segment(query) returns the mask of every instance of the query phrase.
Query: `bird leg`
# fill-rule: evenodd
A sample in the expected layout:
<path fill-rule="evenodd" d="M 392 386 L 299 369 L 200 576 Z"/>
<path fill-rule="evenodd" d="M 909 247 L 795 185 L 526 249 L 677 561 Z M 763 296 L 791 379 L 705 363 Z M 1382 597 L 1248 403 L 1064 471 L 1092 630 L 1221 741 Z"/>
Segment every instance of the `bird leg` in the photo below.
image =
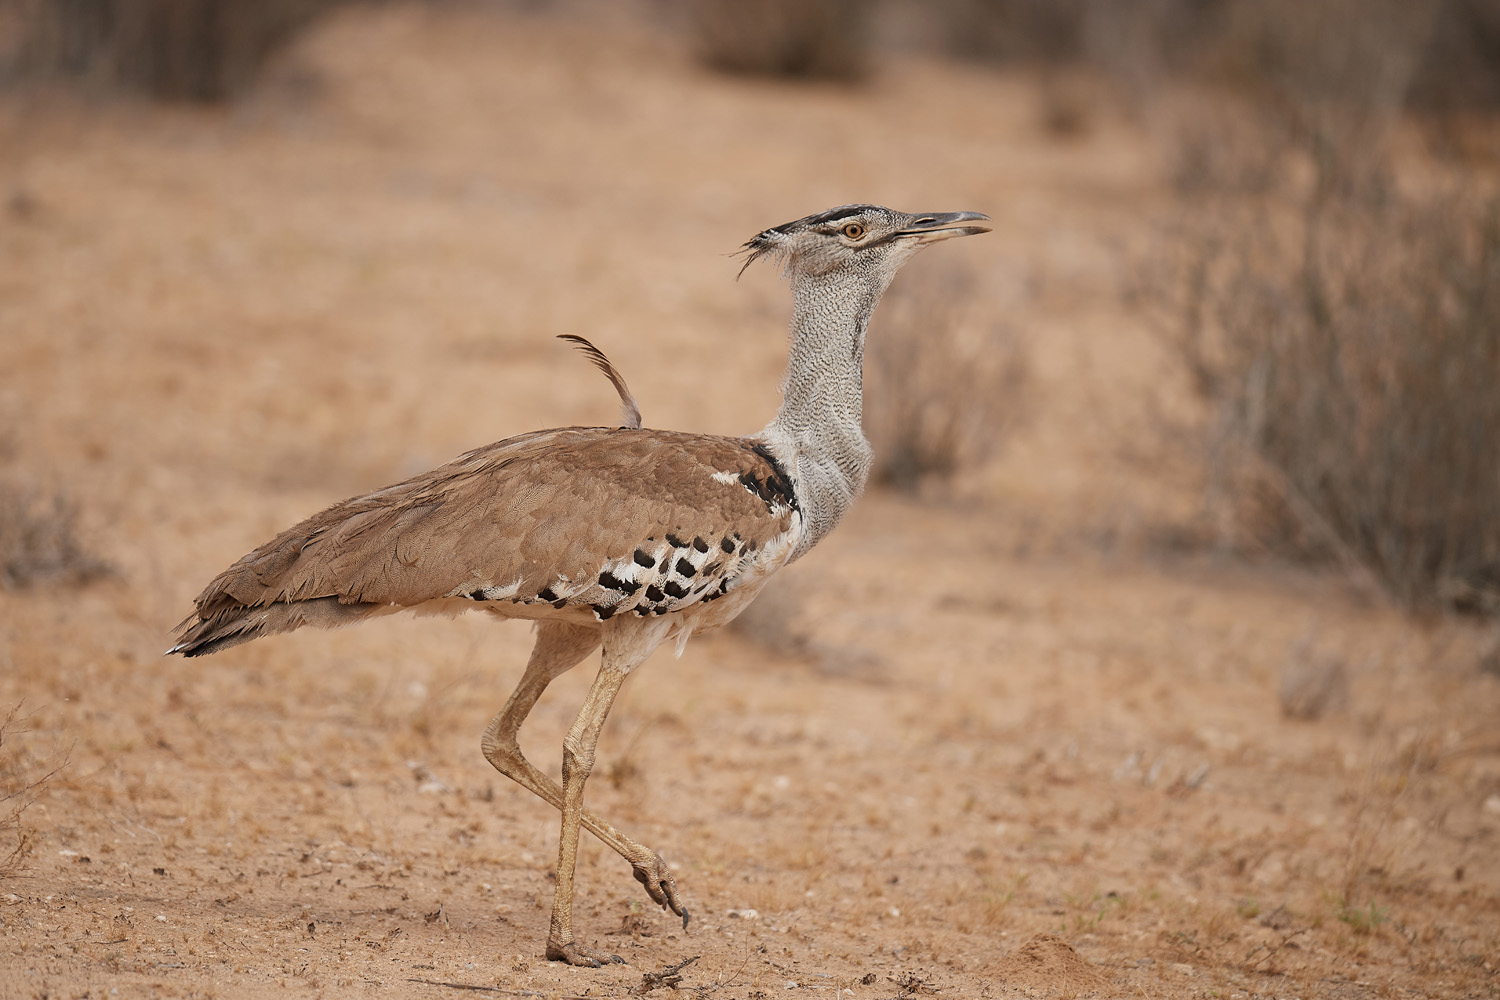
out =
<path fill-rule="evenodd" d="M 524 758 L 516 738 L 520 727 L 550 682 L 577 664 L 599 644 L 601 636 L 598 629 L 543 621 L 538 627 L 538 637 L 523 676 L 504 708 L 494 717 L 485 730 L 481 746 L 486 757 L 497 770 L 560 810 L 565 798 L 561 787 Z M 636 879 L 641 882 L 653 901 L 683 918 L 685 928 L 690 914 L 680 901 L 675 879 L 663 858 L 655 851 L 623 835 L 610 824 L 585 811 L 581 813 L 581 825 L 631 864 Z"/>
<path fill-rule="evenodd" d="M 600 671 L 563 743 L 562 782 L 563 795 L 557 879 L 546 951 L 547 959 L 594 967 L 606 961 L 623 962 L 621 958 L 577 944 L 570 922 L 584 786 L 594 764 L 597 741 L 605 719 L 626 676 L 658 646 L 669 627 L 666 619 L 656 618 L 649 622 L 622 622 L 606 637 Z"/>

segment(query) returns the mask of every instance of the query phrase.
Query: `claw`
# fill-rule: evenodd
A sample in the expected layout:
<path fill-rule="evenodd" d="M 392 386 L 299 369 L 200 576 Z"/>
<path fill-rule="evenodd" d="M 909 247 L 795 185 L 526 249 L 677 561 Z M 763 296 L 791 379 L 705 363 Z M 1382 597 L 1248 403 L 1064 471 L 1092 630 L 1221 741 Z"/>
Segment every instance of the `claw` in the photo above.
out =
<path fill-rule="evenodd" d="M 633 864 L 633 875 L 643 886 L 652 900 L 660 906 L 686 919 L 686 911 L 678 897 L 675 880 L 666 864 L 659 854 L 651 853 L 651 857 L 641 864 Z"/>
<path fill-rule="evenodd" d="M 684 932 L 688 927 L 690 916 L 688 911 L 684 906 L 679 910 L 682 917 Z"/>

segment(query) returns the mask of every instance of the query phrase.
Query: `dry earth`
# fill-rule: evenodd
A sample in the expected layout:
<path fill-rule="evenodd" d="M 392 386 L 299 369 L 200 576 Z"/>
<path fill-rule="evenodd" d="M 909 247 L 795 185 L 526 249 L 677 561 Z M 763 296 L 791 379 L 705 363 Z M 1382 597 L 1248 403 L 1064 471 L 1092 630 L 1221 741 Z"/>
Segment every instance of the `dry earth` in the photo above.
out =
<path fill-rule="evenodd" d="M 29 718 L 0 748 L 7 791 L 65 761 L 22 817 L 34 840 L 25 872 L 0 884 L 0 997 L 350 995 L 618 996 L 689 957 L 680 985 L 715 997 L 1386 996 L 1494 997 L 1500 990 L 1500 678 L 1477 668 L 1485 637 L 1456 623 L 1415 623 L 1329 579 L 1176 555 L 1133 543 L 1192 503 L 1179 477 L 1146 462 L 1154 410 L 1181 392 L 1143 323 L 1122 310 L 1117 284 L 1168 195 L 1149 134 L 1101 107 L 1081 136 L 1049 135 L 1029 80 L 903 57 L 859 90 L 723 79 L 696 68 L 673 40 L 619 23 L 398 5 L 351 13 L 314 31 L 255 99 L 227 113 L 5 99 L 0 116 L 0 437 L 7 474 L 68 491 L 118 578 L 95 585 L 0 593 L 0 702 Z M 582 850 L 577 925 L 630 964 L 584 971 L 541 960 L 557 830 L 552 811 L 489 770 L 477 735 L 519 674 L 529 637 L 521 624 L 396 619 L 255 643 L 207 660 L 162 659 L 167 633 L 208 577 L 277 529 L 329 502 L 533 426 L 612 421 L 609 388 L 551 335 L 586 333 L 627 370 L 651 424 L 738 433 L 761 426 L 775 408 L 787 294 L 769 268 L 735 281 L 727 252 L 763 226 L 850 200 L 992 213 L 995 234 L 935 249 L 914 270 L 964 258 L 978 270 L 977 307 L 1019 326 L 1034 344 L 1032 419 L 1000 460 L 944 497 L 870 496 L 838 534 L 792 571 L 749 627 L 660 654 L 630 682 L 608 724 L 591 806 L 674 861 L 695 920 L 688 931 L 649 904 L 618 859 L 590 840 Z M 1348 687 L 1317 722 L 1284 718 L 1277 694 L 1284 672 L 1340 664 Z M 558 681 L 522 736 L 534 760 L 554 761 L 588 671 Z"/>

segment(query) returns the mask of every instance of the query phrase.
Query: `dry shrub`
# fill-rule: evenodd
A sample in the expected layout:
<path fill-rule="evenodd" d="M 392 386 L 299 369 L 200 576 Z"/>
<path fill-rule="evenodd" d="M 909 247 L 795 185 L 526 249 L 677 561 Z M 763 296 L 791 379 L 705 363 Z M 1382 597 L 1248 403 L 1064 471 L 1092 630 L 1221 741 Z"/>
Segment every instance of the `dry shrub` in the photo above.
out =
<path fill-rule="evenodd" d="M 15 737 L 25 731 L 26 719 L 19 717 L 19 708 L 12 708 L 0 723 L 0 883 L 24 873 L 27 859 L 34 847 L 33 834 L 23 823 L 23 813 L 35 799 L 42 786 L 67 763 L 66 757 L 39 775 L 36 763 L 23 750 L 17 749 Z"/>
<path fill-rule="evenodd" d="M 1167 80 L 1206 82 L 1270 102 L 1287 101 L 1280 110 L 1295 116 L 1303 99 L 1315 91 L 1324 99 L 1381 100 L 1381 92 L 1395 95 L 1397 103 L 1440 115 L 1466 110 L 1500 108 L 1500 0 L 1439 0 L 1423 3 L 1393 0 L 967 0 L 907 0 L 902 6 L 928 22 L 930 30 L 952 54 L 993 62 L 1080 66 L 1103 70 L 1127 86 L 1135 102 Z"/>
<path fill-rule="evenodd" d="M 771 76 L 852 80 L 862 76 L 866 68 L 866 51 L 871 6 L 867 0 L 697 0 L 688 7 L 700 56 L 709 66 L 730 72 Z"/>
<path fill-rule="evenodd" d="M 18 589 L 44 584 L 72 584 L 85 583 L 110 575 L 113 571 L 109 564 L 91 554 L 80 541 L 77 526 L 77 509 L 61 492 L 49 495 L 0 478 L 0 589 Z"/>
<path fill-rule="evenodd" d="M 965 57 L 993 61 L 1036 61 L 1053 62 L 1076 59 L 1083 53 L 1091 12 L 1089 0 L 940 0 L 933 7 L 942 19 L 943 38 L 949 50 Z"/>
<path fill-rule="evenodd" d="M 1424 58 L 1413 84 L 1410 101 L 1413 106 L 1432 111 L 1444 111 L 1479 106 L 1492 108 L 1500 107 L 1500 3 L 1495 0 L 1449 0 L 1438 5 Z"/>
<path fill-rule="evenodd" d="M 11 79 L 59 78 L 88 82 L 102 89 L 123 88 L 144 93 L 156 99 L 218 102 L 231 99 L 249 86 L 267 60 L 303 26 L 338 0 L 0 0 L 0 15 L 5 23 L 0 35 L 0 73 Z"/>
<path fill-rule="evenodd" d="M 1439 603 L 1481 613 L 1500 606 L 1500 413 L 1500 217 L 1494 204 L 1454 196 L 1417 201 L 1398 198 L 1315 201 L 1298 217 L 1276 221 L 1272 212 L 1246 212 L 1236 223 L 1189 244 L 1180 279 L 1179 352 L 1216 419 L 1211 442 L 1213 500 L 1231 505 L 1236 523 L 1267 548 L 1306 557 L 1336 559 L 1359 578 L 1376 583 L 1408 607 Z"/>
<path fill-rule="evenodd" d="M 1218 149 L 1215 155 L 1180 160 L 1176 174 L 1185 220 L 1169 245 L 1158 304 L 1167 304 L 1174 345 L 1208 411 L 1209 509 L 1224 526 L 1222 540 L 1343 565 L 1356 580 L 1411 607 L 1441 605 L 1480 613 L 1500 610 L 1500 395 L 1500 214 L 1490 198 L 1459 185 L 1445 192 L 1405 195 L 1397 184 L 1387 141 L 1404 105 L 1431 27 L 1431 9 L 1388 0 L 1351 6 L 1352 0 L 1307 4 L 1278 0 L 1241 14 L 1240 34 L 1255 57 L 1260 89 L 1242 88 L 1254 101 L 1230 101 L 1183 151 Z"/>
<path fill-rule="evenodd" d="M 926 483 L 944 483 L 990 458 L 1024 414 L 1030 364 L 1021 336 L 977 307 L 973 274 L 963 269 L 915 268 L 886 295 L 867 340 L 864 424 L 876 455 L 871 479 L 877 484 L 911 491 Z"/>

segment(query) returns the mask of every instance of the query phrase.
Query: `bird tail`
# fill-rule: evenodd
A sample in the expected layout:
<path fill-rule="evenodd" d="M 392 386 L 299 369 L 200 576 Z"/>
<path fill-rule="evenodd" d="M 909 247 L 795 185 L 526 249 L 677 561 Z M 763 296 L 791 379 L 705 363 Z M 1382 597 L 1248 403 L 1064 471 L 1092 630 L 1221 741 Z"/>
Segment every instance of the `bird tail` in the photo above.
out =
<path fill-rule="evenodd" d="M 623 377 L 604 353 L 584 337 L 572 334 L 559 334 L 558 339 L 570 342 L 579 350 L 608 378 L 620 398 L 624 422 L 623 426 L 632 429 L 642 429 L 642 415 L 638 404 Z"/>
<path fill-rule="evenodd" d="M 306 625 L 329 628 L 350 624 L 377 613 L 383 606 L 372 603 L 340 603 L 337 597 L 323 597 L 314 599 L 255 606 L 234 605 L 203 616 L 195 612 L 174 629 L 179 641 L 166 651 L 166 655 L 179 654 L 189 657 L 206 655 L 265 636 L 293 631 Z"/>

